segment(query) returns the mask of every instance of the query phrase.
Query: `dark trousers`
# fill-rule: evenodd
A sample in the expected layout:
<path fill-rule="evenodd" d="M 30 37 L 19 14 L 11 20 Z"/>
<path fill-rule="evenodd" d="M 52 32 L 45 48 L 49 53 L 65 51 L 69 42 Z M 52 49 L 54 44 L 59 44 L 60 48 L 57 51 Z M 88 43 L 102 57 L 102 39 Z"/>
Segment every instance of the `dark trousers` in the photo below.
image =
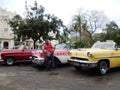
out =
<path fill-rule="evenodd" d="M 45 70 L 50 70 L 50 69 L 55 67 L 54 62 L 54 57 L 52 53 L 50 56 L 46 56 L 45 59 L 45 64 L 44 62 Z"/>

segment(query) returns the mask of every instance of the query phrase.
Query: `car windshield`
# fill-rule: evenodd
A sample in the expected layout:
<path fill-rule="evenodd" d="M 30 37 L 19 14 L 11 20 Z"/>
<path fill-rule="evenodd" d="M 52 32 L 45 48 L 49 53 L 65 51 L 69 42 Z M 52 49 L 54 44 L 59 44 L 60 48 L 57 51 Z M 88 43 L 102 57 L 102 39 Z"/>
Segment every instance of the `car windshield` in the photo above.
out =
<path fill-rule="evenodd" d="M 114 49 L 115 47 L 115 43 L 111 43 L 99 42 L 101 43 L 95 43 L 92 47 L 92 48 L 96 48 L 109 49 Z"/>
<path fill-rule="evenodd" d="M 24 45 L 20 45 L 18 48 L 18 50 L 22 50 L 26 48 L 25 47 Z"/>
<path fill-rule="evenodd" d="M 57 49 L 69 49 L 69 45 L 65 44 L 58 44 L 54 47 Z"/>

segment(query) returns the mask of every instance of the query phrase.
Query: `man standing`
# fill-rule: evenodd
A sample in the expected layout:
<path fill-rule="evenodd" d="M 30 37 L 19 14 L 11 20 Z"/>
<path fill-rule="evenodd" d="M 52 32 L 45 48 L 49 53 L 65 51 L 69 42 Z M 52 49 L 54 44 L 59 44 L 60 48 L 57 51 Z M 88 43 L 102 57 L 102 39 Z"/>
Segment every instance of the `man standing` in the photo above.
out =
<path fill-rule="evenodd" d="M 54 64 L 53 59 L 53 48 L 51 44 L 48 40 L 46 40 L 44 45 L 45 59 L 45 69 L 46 71 L 51 69 L 52 68 Z"/>

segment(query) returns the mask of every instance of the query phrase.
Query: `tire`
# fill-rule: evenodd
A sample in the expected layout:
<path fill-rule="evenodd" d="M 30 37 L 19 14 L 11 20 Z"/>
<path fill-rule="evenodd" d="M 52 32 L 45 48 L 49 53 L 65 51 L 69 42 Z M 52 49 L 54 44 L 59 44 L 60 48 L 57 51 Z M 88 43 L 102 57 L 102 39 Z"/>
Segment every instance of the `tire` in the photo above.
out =
<path fill-rule="evenodd" d="M 82 67 L 74 66 L 74 67 L 77 71 L 81 71 L 82 69 Z"/>
<path fill-rule="evenodd" d="M 54 61 L 53 66 L 54 67 L 60 67 L 62 65 L 60 61 L 56 58 L 54 58 L 53 63 Z"/>
<path fill-rule="evenodd" d="M 5 62 L 8 66 L 11 66 L 15 64 L 15 62 L 14 58 L 10 57 L 6 59 Z"/>
<path fill-rule="evenodd" d="M 97 70 L 99 75 L 103 75 L 107 74 L 107 73 L 109 69 L 108 63 L 105 61 L 101 61 L 98 63 Z"/>

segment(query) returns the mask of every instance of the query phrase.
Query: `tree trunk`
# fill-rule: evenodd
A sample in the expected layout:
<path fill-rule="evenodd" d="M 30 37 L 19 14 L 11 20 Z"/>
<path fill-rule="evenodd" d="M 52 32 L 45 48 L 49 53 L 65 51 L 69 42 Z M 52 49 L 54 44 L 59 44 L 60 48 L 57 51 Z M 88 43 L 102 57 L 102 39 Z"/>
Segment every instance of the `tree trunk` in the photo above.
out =
<path fill-rule="evenodd" d="M 36 48 L 36 40 L 33 41 L 34 49 Z"/>

